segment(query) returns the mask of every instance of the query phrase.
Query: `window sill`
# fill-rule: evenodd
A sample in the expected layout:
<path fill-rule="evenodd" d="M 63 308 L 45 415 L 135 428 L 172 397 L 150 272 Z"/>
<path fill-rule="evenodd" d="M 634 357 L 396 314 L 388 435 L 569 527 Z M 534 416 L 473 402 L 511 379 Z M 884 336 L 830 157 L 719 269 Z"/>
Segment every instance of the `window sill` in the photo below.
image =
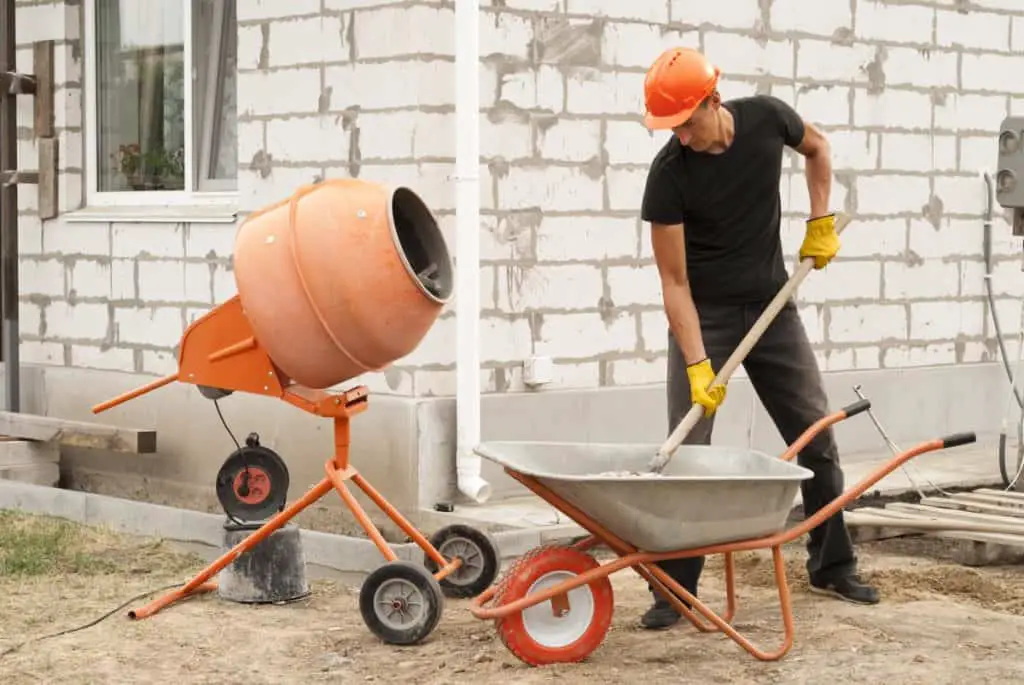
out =
<path fill-rule="evenodd" d="M 118 222 L 133 223 L 235 223 L 239 211 L 237 207 L 229 205 L 195 205 L 116 206 L 102 206 L 86 207 L 61 214 L 61 218 L 68 222 L 77 223 L 114 223 Z"/>

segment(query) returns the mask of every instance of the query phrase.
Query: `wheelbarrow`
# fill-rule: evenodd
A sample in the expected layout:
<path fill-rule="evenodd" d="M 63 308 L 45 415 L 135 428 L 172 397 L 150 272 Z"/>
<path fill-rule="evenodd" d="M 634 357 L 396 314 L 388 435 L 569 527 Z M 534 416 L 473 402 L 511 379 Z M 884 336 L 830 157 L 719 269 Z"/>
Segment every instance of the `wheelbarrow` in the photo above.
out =
<path fill-rule="evenodd" d="M 476 451 L 591 533 L 574 544 L 538 546 L 517 560 L 497 583 L 471 601 L 471 612 L 477 619 L 494 620 L 502 643 L 520 660 L 532 666 L 581 661 L 600 646 L 611 624 L 614 602 L 610 574 L 631 567 L 665 597 L 701 632 L 722 631 L 755 658 L 769 662 L 783 658 L 793 645 L 795 629 L 782 547 L 817 527 L 907 461 L 923 453 L 975 442 L 975 433 L 962 433 L 924 442 L 897 455 L 819 511 L 789 529 L 784 529 L 801 483 L 814 474 L 791 461 L 816 435 L 835 423 L 870 409 L 870 400 L 862 399 L 815 422 L 778 458 L 753 450 L 722 446 L 688 445 L 679 448 L 680 453 L 660 474 L 647 469 L 654 445 L 592 444 L 561 442 L 492 442 L 479 445 Z M 781 646 L 770 652 L 755 645 L 730 624 L 736 612 L 734 553 L 762 549 L 771 549 L 784 634 Z M 720 616 L 655 565 L 657 561 L 723 554 L 727 609 Z M 618 556 L 602 565 L 588 550 L 602 544 Z"/>

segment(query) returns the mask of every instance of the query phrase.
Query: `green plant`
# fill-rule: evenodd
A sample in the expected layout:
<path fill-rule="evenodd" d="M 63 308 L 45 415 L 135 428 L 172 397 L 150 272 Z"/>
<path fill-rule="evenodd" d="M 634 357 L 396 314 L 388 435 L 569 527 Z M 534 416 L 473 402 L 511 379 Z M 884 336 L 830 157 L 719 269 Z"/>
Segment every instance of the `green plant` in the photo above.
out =
<path fill-rule="evenodd" d="M 117 152 L 112 155 L 116 168 L 126 179 L 129 185 L 136 189 L 161 189 L 171 187 L 181 187 L 184 175 L 183 147 L 169 152 L 163 146 L 148 148 L 144 151 L 138 143 L 120 145 Z"/>

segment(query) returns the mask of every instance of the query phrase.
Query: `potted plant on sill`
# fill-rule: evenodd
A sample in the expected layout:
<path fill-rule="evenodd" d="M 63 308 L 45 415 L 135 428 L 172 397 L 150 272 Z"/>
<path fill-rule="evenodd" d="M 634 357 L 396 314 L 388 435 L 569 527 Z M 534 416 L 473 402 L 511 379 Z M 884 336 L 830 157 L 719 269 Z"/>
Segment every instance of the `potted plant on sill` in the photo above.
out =
<path fill-rule="evenodd" d="M 137 191 L 168 190 L 182 190 L 184 185 L 183 147 L 170 152 L 161 146 L 150 148 L 144 152 L 138 143 L 121 144 L 112 157 L 119 172 L 125 177 L 128 187 Z"/>

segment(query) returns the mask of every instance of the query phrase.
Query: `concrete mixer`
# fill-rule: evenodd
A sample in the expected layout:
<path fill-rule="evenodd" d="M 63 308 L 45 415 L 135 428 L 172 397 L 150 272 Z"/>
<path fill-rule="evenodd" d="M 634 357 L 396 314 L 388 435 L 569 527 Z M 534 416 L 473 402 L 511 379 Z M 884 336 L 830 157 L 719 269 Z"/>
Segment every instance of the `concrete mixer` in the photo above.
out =
<path fill-rule="evenodd" d="M 230 518 L 270 517 L 187 583 L 128 615 L 141 619 L 193 593 L 217 589 L 212 578 L 245 553 L 274 534 L 304 509 L 334 489 L 387 561 L 364 580 L 359 605 L 365 623 L 375 635 L 392 644 L 412 644 L 422 640 L 437 626 L 446 597 L 473 597 L 489 587 L 498 573 L 499 557 L 488 535 L 462 524 L 445 527 L 427 539 L 370 484 L 349 461 L 350 419 L 367 409 L 368 391 L 360 385 L 338 393 L 327 390 L 364 373 L 380 370 L 414 350 L 437 319 L 453 291 L 453 268 L 448 250 L 433 214 L 415 192 L 405 187 L 391 188 L 366 180 L 334 179 L 299 188 L 291 197 L 249 215 L 237 230 L 234 258 L 237 294 L 189 326 L 181 337 L 177 372 L 93 407 L 96 414 L 175 381 L 197 385 L 203 396 L 215 401 L 236 391 L 279 398 L 302 410 L 334 421 L 334 454 L 325 463 L 326 476 L 293 504 L 286 506 L 287 472 L 283 460 L 253 437 L 228 459 L 218 477 L 218 496 Z M 351 481 L 426 553 L 423 566 L 401 561 L 348 488 Z"/>

